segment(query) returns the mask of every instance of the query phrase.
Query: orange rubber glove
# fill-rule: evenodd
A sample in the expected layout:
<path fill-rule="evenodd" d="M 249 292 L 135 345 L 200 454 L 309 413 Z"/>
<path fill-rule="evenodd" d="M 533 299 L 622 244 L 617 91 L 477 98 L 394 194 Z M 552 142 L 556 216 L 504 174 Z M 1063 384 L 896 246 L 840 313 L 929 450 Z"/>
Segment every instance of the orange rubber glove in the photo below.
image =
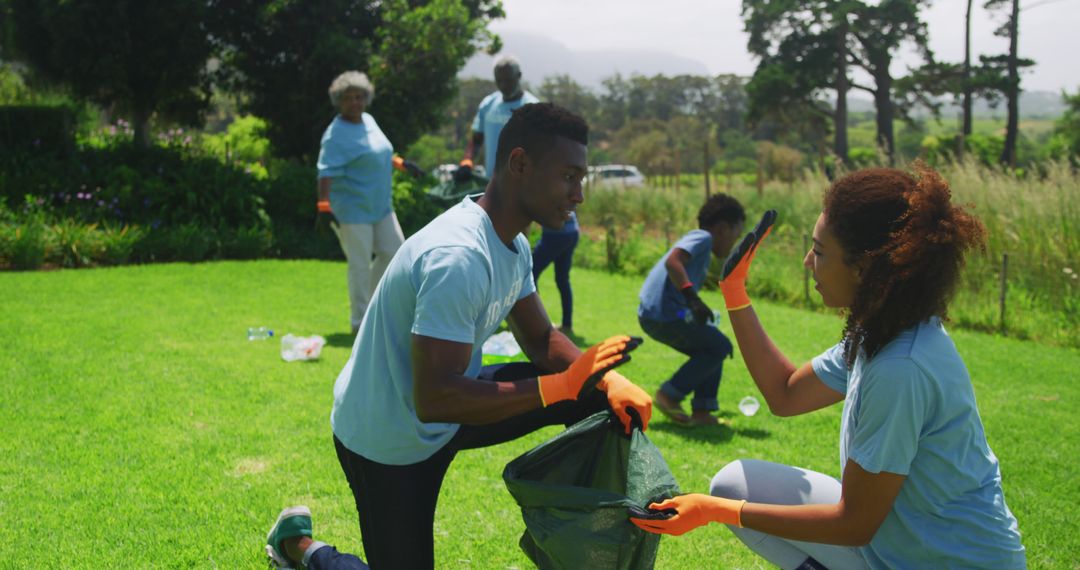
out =
<path fill-rule="evenodd" d="M 612 370 L 606 373 L 597 385 L 598 389 L 605 392 L 610 406 L 625 428 L 625 433 L 629 435 L 632 431 L 633 423 L 627 409 L 632 408 L 636 410 L 640 418 L 642 431 L 646 431 L 651 417 L 652 399 L 646 392 L 616 371 Z"/>
<path fill-rule="evenodd" d="M 745 283 L 748 276 L 749 267 L 757 251 L 758 246 L 771 231 L 777 216 L 776 210 L 768 210 L 763 215 L 757 226 L 742 239 L 725 261 L 722 274 L 722 278 L 719 284 L 728 311 L 735 311 L 748 307 L 751 303 L 746 291 Z"/>
<path fill-rule="evenodd" d="M 411 175 L 415 178 L 419 178 L 424 175 L 424 171 L 415 163 L 409 160 L 404 159 L 400 156 L 394 155 L 392 158 L 392 166 L 396 169 Z"/>
<path fill-rule="evenodd" d="M 675 509 L 678 514 L 666 519 L 642 519 L 630 518 L 631 522 L 645 531 L 657 534 L 681 535 L 701 526 L 714 522 L 742 527 L 741 520 L 741 512 L 746 500 L 735 500 L 701 494 L 686 494 L 649 505 L 651 510 Z"/>
<path fill-rule="evenodd" d="M 329 201 L 323 200 L 317 200 L 317 210 L 315 224 L 315 229 L 320 233 L 325 233 L 327 229 L 331 229 L 335 230 L 339 227 L 339 223 L 331 208 Z"/>
<path fill-rule="evenodd" d="M 641 339 L 621 335 L 612 337 L 592 347 L 578 357 L 565 371 L 538 377 L 539 390 L 543 406 L 548 406 L 556 402 L 576 399 L 583 393 L 593 388 L 608 371 L 630 360 L 629 352 L 641 344 Z"/>
<path fill-rule="evenodd" d="M 460 161 L 459 165 L 460 167 L 473 168 L 474 164 L 473 162 L 474 161 L 469 158 L 465 158 Z"/>

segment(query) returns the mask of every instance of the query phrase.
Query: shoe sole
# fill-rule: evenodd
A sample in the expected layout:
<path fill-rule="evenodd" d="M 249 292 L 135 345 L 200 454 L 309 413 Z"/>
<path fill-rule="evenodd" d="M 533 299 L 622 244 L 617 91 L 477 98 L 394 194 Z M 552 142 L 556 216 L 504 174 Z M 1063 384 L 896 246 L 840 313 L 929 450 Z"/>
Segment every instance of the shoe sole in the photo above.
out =
<path fill-rule="evenodd" d="M 288 560 L 287 560 L 270 545 L 268 543 L 265 547 L 265 551 L 271 565 L 279 570 L 295 570 Z"/>

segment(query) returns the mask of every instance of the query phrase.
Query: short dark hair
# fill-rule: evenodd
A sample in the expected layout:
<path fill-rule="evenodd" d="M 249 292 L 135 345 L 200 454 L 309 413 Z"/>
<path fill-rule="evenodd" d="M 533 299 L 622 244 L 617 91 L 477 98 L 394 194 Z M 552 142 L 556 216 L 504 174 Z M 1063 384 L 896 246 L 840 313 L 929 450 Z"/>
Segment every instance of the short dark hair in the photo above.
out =
<path fill-rule="evenodd" d="M 745 213 L 741 204 L 734 198 L 726 194 L 721 193 L 713 195 L 707 199 L 700 209 L 697 218 L 700 229 L 710 227 L 718 222 L 724 222 L 733 225 L 745 221 Z"/>
<path fill-rule="evenodd" d="M 496 152 L 495 169 L 497 173 L 506 165 L 511 149 L 522 147 L 529 155 L 541 155 L 549 149 L 558 137 L 564 137 L 584 145 L 588 144 L 588 126 L 584 119 L 568 110 L 551 103 L 533 103 L 524 105 L 513 112 L 511 117 L 500 133 Z"/>

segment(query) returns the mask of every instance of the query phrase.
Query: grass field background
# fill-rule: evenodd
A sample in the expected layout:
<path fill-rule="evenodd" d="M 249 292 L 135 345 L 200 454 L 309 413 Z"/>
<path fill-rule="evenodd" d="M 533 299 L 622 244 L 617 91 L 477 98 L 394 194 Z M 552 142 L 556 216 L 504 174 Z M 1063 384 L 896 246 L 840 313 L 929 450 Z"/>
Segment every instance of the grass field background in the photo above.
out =
<path fill-rule="evenodd" d="M 0 562 L 0 568 L 261 568 L 264 534 L 281 508 L 301 502 L 313 508 L 316 537 L 347 551 L 362 552 L 353 501 L 334 455 L 329 424 L 332 383 L 350 353 L 344 263 L 304 261 L 261 261 L 157 265 L 56 272 L 0 273 L 0 381 L 4 436 L 0 441 Z M 1019 521 L 1031 568 L 1077 568 L 1080 562 L 1078 431 L 1080 351 L 965 331 L 951 331 L 970 370 L 990 443 L 1001 462 L 1006 499 Z M 727 363 L 719 396 L 728 427 L 687 429 L 676 427 L 657 414 L 649 429 L 684 491 L 706 491 L 710 477 L 728 461 L 746 456 L 789 463 L 838 475 L 839 406 L 798 418 L 774 418 L 765 410 L 746 418 L 734 409 L 739 398 L 756 392 L 739 358 Z M 505 463 L 559 431 L 550 427 L 516 442 L 460 454 L 445 479 L 436 520 L 436 553 L 439 569 L 532 568 L 516 545 L 524 524 L 500 477 Z M 634 315 L 640 279 L 575 268 L 575 329 L 588 344 L 620 332 L 641 334 Z M 681 537 L 662 539 L 657 568 L 675 569 L 764 567 L 724 529 L 715 524 Z M 806 361 L 836 341 L 843 323 L 837 316 L 760 302 L 755 304 L 770 334 L 793 361 Z M 319 361 L 286 363 L 278 357 L 279 341 L 248 342 L 244 330 L 263 324 L 282 334 L 321 334 L 330 341 Z M 651 392 L 682 362 L 674 351 L 647 341 L 622 372 Z M 557 323 L 559 307 L 550 271 L 541 278 L 540 291 Z M 706 291 L 704 301 L 719 309 L 719 294 Z"/>

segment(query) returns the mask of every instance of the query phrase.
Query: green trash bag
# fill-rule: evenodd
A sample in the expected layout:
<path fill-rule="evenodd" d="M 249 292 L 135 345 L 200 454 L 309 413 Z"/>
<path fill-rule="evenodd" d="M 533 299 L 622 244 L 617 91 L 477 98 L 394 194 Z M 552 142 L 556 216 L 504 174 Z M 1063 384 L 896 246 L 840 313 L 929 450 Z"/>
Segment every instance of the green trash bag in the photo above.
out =
<path fill-rule="evenodd" d="M 452 178 L 446 181 L 437 184 L 425 191 L 429 199 L 443 208 L 448 208 L 460 202 L 467 195 L 483 193 L 490 179 L 471 173 L 469 180 L 457 181 Z"/>
<path fill-rule="evenodd" d="M 649 503 L 672 497 L 681 492 L 659 450 L 637 426 L 629 437 L 613 412 L 601 412 L 586 418 L 507 464 L 502 476 L 510 492 L 521 508 L 526 529 L 518 544 L 539 569 L 637 570 L 653 568 L 661 536 L 640 530 L 628 520 L 628 508 L 646 508 Z"/>

